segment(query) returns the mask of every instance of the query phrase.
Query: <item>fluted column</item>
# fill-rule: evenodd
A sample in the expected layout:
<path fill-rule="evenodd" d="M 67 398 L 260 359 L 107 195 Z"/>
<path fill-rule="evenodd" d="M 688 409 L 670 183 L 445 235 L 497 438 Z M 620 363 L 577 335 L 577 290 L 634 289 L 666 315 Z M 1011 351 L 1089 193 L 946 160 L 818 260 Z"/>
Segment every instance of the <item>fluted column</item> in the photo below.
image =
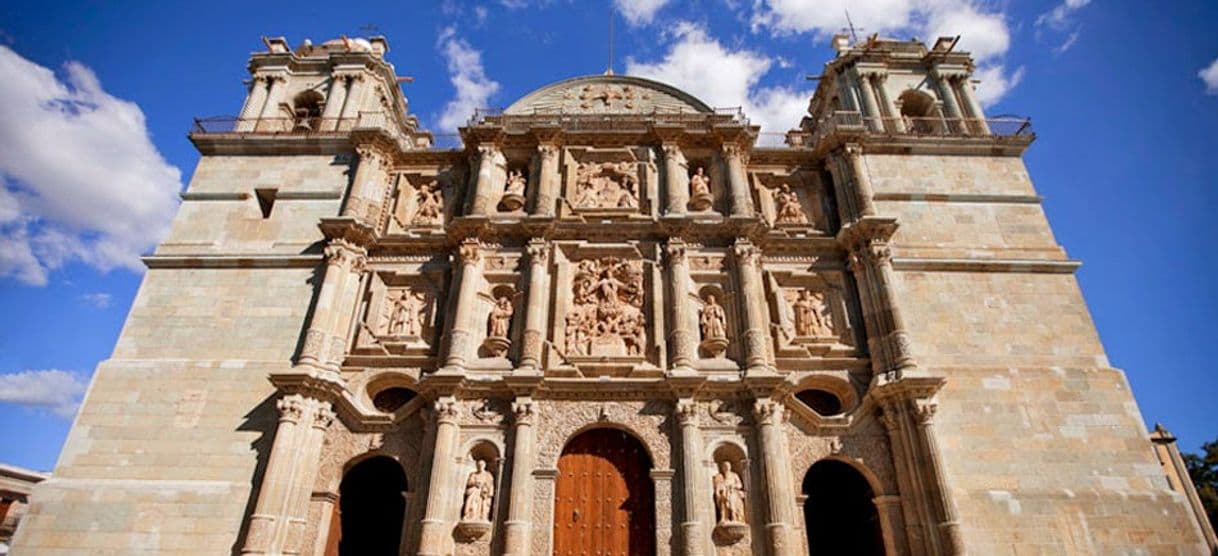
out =
<path fill-rule="evenodd" d="M 305 340 L 298 363 L 325 370 L 337 371 L 337 358 L 342 356 L 338 343 L 345 342 L 345 330 L 339 330 L 337 325 L 342 322 L 342 316 L 354 309 L 354 300 L 348 300 L 347 292 L 355 287 L 364 268 L 367 253 L 365 249 L 344 239 L 331 239 L 325 250 L 326 266 L 317 300 L 306 331 Z"/>
<path fill-rule="evenodd" d="M 300 554 L 308 506 L 308 495 L 316 475 L 324 431 L 334 418 L 328 402 L 297 393 L 283 396 L 277 402 L 280 418 L 249 526 L 242 554 L 273 555 Z"/>
<path fill-rule="evenodd" d="M 700 462 L 702 450 L 702 441 L 699 424 L 697 403 L 692 399 L 681 399 L 676 406 L 676 415 L 680 426 L 682 445 L 682 467 L 684 519 L 681 525 L 682 535 L 682 555 L 687 556 L 702 556 L 704 542 L 702 523 L 698 515 L 698 493 L 707 486 L 701 477 L 702 468 Z"/>
<path fill-rule="evenodd" d="M 875 352 L 882 357 L 875 358 L 873 367 L 876 371 L 885 373 L 892 378 L 899 378 L 907 370 L 916 366 L 901 310 L 893 293 L 894 277 L 891 262 L 892 255 L 888 240 L 895 227 L 884 224 L 874 231 L 860 230 L 860 236 L 851 244 L 848 265 L 862 287 L 868 287 L 876 306 L 870 308 L 871 318 L 875 319 L 879 335 L 872 343 Z M 863 222 L 858 226 L 865 229 L 869 223 Z"/>
<path fill-rule="evenodd" d="M 913 414 L 916 419 L 918 436 L 925 457 L 926 471 L 933 483 L 935 494 L 934 500 L 937 504 L 939 512 L 938 526 L 943 548 L 948 555 L 961 555 L 966 553 L 960 531 L 955 503 L 950 494 L 950 488 L 946 481 L 945 473 L 933 424 L 933 417 L 938 405 L 930 400 L 920 399 L 913 401 Z"/>
<path fill-rule="evenodd" d="M 277 114 L 278 105 L 282 102 L 286 87 L 286 78 L 281 75 L 269 75 L 265 77 L 270 83 L 269 90 L 266 101 L 263 104 L 259 116 L 260 121 L 270 118 L 275 118 Z"/>
<path fill-rule="evenodd" d="M 780 403 L 770 399 L 758 399 L 754 405 L 754 414 L 758 429 L 768 506 L 766 529 L 770 548 L 769 553 L 773 556 L 783 556 L 796 554 L 798 545 L 791 541 L 790 532 L 794 523 L 794 505 L 795 498 L 788 454 L 782 426 L 785 418 L 785 407 Z"/>
<path fill-rule="evenodd" d="M 690 279 L 688 260 L 686 256 L 686 244 L 680 238 L 671 238 L 666 245 L 665 251 L 667 256 L 669 275 L 669 305 L 672 309 L 670 328 L 668 342 L 672 347 L 670 367 L 674 370 L 692 371 L 696 356 L 696 333 L 692 330 L 689 315 L 689 291 L 688 286 Z"/>
<path fill-rule="evenodd" d="M 463 367 L 467 361 L 473 358 L 474 350 L 473 336 L 476 325 L 473 321 L 474 309 L 477 302 L 477 293 L 481 272 L 481 248 L 477 240 L 467 240 L 459 247 L 460 282 L 452 323 L 448 345 L 448 355 L 446 359 L 446 367 Z"/>
<path fill-rule="evenodd" d="M 559 170 L 559 157 L 560 149 L 556 144 L 543 143 L 538 145 L 538 155 L 540 159 L 537 194 L 535 203 L 534 216 L 554 217 L 560 175 Z"/>
<path fill-rule="evenodd" d="M 327 129 L 335 129 L 337 122 L 333 121 L 341 116 L 342 109 L 348 95 L 349 77 L 342 74 L 336 74 L 331 76 L 331 82 L 322 116 Z"/>
<path fill-rule="evenodd" d="M 530 397 L 520 395 L 513 404 L 514 419 L 514 441 L 511 464 L 512 481 L 505 535 L 504 552 L 505 556 L 522 556 L 528 554 L 530 543 L 530 529 L 532 521 L 533 502 L 532 473 L 534 457 L 534 435 L 535 405 Z"/>
<path fill-rule="evenodd" d="M 499 148 L 493 144 L 482 144 L 477 146 L 477 171 L 474 177 L 473 189 L 469 209 L 469 214 L 475 216 L 486 216 L 493 202 L 493 182 L 496 158 Z"/>
<path fill-rule="evenodd" d="M 962 120 L 964 116 L 962 112 L 950 81 L 951 75 L 936 71 L 934 74 L 935 79 L 935 83 L 939 91 L 946 115 L 949 120 L 947 126 L 948 130 L 958 133 L 967 133 L 966 128 L 963 124 Z"/>
<path fill-rule="evenodd" d="M 967 75 L 962 75 L 953 80 L 960 97 L 968 108 L 975 129 L 978 133 L 987 135 L 991 133 L 986 120 L 983 108 L 977 98 Z"/>
<path fill-rule="evenodd" d="M 350 81 L 347 88 L 347 94 L 341 110 L 340 117 L 345 120 L 358 118 L 366 83 L 364 74 L 360 73 L 354 73 L 349 76 Z"/>
<path fill-rule="evenodd" d="M 255 75 L 252 79 L 250 90 L 238 120 L 236 131 L 247 132 L 254 130 L 258 119 L 267 101 L 269 85 L 267 75 Z"/>
<path fill-rule="evenodd" d="M 745 151 L 741 145 L 733 143 L 725 143 L 722 147 L 722 155 L 726 163 L 729 190 L 732 201 L 731 212 L 731 217 L 749 218 L 753 217 L 754 213 L 745 165 Z"/>
<path fill-rule="evenodd" d="M 733 249 L 740 287 L 739 296 L 742 303 L 746 329 L 744 333 L 745 349 L 745 365 L 747 374 L 763 373 L 768 371 L 768 330 L 769 320 L 761 278 L 760 260 L 761 250 L 746 240 L 738 240 Z"/>
<path fill-rule="evenodd" d="M 422 556 L 440 556 L 444 553 L 446 538 L 450 535 L 447 503 L 450 492 L 458 486 L 452 482 L 455 451 L 460 431 L 458 420 L 458 405 L 453 397 L 442 397 L 434 402 L 432 415 L 435 425 L 435 438 L 432 454 L 432 461 L 428 484 L 428 493 L 418 554 Z"/>
<path fill-rule="evenodd" d="M 876 214 L 873 197 L 873 191 L 870 177 L 864 162 L 862 147 L 856 144 L 847 144 L 844 149 L 853 177 L 855 193 L 858 203 L 860 216 L 867 216 Z"/>
<path fill-rule="evenodd" d="M 379 223 L 385 187 L 385 175 L 389 160 L 385 154 L 369 147 L 362 146 L 355 148 L 359 158 L 349 195 L 341 216 L 354 218 L 369 226 L 375 226 Z"/>
<path fill-rule="evenodd" d="M 923 533 L 926 523 L 933 521 L 923 504 L 918 503 L 919 493 L 924 492 L 921 478 L 912 453 L 916 448 L 910 445 L 910 436 L 904 425 L 903 410 L 888 403 L 883 409 L 880 416 L 887 433 L 892 454 L 894 470 L 899 491 L 905 495 L 899 505 L 903 516 L 904 530 L 912 556 L 921 556 L 937 552 L 934 535 L 927 535 Z"/>
<path fill-rule="evenodd" d="M 689 185 L 688 164 L 679 145 L 672 143 L 667 143 L 662 146 L 664 156 L 667 197 L 667 205 L 666 214 L 674 216 L 684 215 L 689 201 Z"/>
<path fill-rule="evenodd" d="M 885 115 L 884 126 L 885 130 L 891 124 L 893 132 L 900 133 L 905 133 L 904 122 L 895 104 L 889 95 L 885 86 L 885 82 L 887 78 L 887 74 L 883 73 L 879 73 L 872 76 L 873 85 L 882 104 Z"/>
<path fill-rule="evenodd" d="M 544 344 L 546 319 L 547 321 L 549 289 L 548 260 L 549 251 L 546 242 L 540 239 L 535 239 L 530 241 L 526 248 L 529 261 L 528 287 L 526 305 L 525 324 L 519 365 L 523 369 L 536 369 L 541 366 L 542 348 Z"/>
<path fill-rule="evenodd" d="M 870 77 L 870 73 L 859 72 L 859 88 L 863 98 L 865 111 L 864 115 L 868 127 L 873 131 L 882 132 L 883 128 L 882 115 Z"/>

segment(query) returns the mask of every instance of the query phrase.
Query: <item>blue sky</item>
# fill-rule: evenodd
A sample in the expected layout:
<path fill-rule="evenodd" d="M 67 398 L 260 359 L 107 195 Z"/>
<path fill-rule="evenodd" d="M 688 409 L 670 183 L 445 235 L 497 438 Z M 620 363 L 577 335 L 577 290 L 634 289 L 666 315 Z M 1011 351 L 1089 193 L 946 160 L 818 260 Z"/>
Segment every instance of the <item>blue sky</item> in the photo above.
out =
<path fill-rule="evenodd" d="M 832 54 L 826 39 L 845 24 L 844 4 L 865 35 L 875 31 L 901 38 L 962 34 L 961 47 L 977 54 L 988 113 L 1032 116 L 1039 138 L 1025 157 L 1059 242 L 1084 265 L 1077 275 L 1114 367 L 1125 369 L 1146 420 L 1167 424 L 1188 451 L 1217 436 L 1218 371 L 1211 358 L 1218 304 L 1214 214 L 1218 214 L 1214 157 L 1218 150 L 1218 2 L 1176 0 L 1171 2 L 923 0 L 626 0 L 591 2 L 505 0 L 493 2 L 315 4 L 279 2 L 110 3 L 9 0 L 0 9 L 0 207 L 0 359 L 0 461 L 43 470 L 52 468 L 90 373 L 110 352 L 140 280 L 138 256 L 156 243 L 174 213 L 173 197 L 188 180 L 199 157 L 184 135 L 194 116 L 235 114 L 242 105 L 247 54 L 262 47 L 258 37 L 285 35 L 291 43 L 370 34 L 386 35 L 398 73 L 416 78 L 404 87 L 412 111 L 435 133 L 451 132 L 475 106 L 504 106 L 539 86 L 571 76 L 605 71 L 609 19 L 615 19 L 615 70 L 669 80 L 715 106 L 741 106 L 769 132 L 795 127 L 812 85 L 808 80 Z"/>

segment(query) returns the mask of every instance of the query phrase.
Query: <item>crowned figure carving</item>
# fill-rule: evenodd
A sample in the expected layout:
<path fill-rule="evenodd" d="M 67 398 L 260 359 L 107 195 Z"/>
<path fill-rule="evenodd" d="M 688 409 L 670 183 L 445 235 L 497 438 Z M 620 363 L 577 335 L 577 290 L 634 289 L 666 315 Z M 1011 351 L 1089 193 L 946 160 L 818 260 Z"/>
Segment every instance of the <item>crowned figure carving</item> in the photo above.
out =
<path fill-rule="evenodd" d="M 582 162 L 577 165 L 575 185 L 575 200 L 573 204 L 576 208 L 610 209 L 628 209 L 637 208 L 639 204 L 639 181 L 636 164 L 629 161 L 619 162 Z"/>
<path fill-rule="evenodd" d="M 646 318 L 642 311 L 643 293 L 641 261 L 625 261 L 615 257 L 606 257 L 598 260 L 584 260 L 579 262 L 573 281 L 573 306 L 566 316 L 566 350 L 568 355 L 585 356 L 642 356 L 646 341 Z"/>

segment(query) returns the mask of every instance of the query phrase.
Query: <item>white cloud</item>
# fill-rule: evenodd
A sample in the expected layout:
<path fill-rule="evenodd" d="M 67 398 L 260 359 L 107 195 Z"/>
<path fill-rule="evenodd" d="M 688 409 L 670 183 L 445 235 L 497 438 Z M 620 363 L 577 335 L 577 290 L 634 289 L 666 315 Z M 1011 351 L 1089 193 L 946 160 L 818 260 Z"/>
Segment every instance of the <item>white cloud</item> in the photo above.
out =
<path fill-rule="evenodd" d="M 1025 72 L 1024 66 L 1017 67 L 1013 72 L 1008 74 L 1004 68 L 999 66 L 983 67 L 974 72 L 973 78 L 980 81 L 976 91 L 977 100 L 983 105 L 987 107 L 998 102 L 1010 90 L 1021 82 Z"/>
<path fill-rule="evenodd" d="M 1080 35 L 1079 30 L 1071 33 L 1063 43 L 1054 49 L 1054 52 L 1058 54 L 1062 54 L 1071 48 L 1077 41 Z"/>
<path fill-rule="evenodd" d="M 80 295 L 80 299 L 86 303 L 98 309 L 104 309 L 110 306 L 112 299 L 111 294 L 100 292 L 96 292 L 94 293 L 88 293 Z"/>
<path fill-rule="evenodd" d="M 988 82 L 981 85 L 990 92 L 987 104 L 995 102 L 1021 79 L 1022 73 L 1008 72 L 1003 60 L 1010 47 L 1011 33 L 1005 13 L 989 9 L 980 0 L 759 0 L 751 20 L 754 31 L 765 29 L 782 34 L 809 33 L 818 38 L 824 38 L 843 31 L 847 27 L 846 10 L 860 37 L 876 34 L 903 39 L 914 37 L 929 42 L 940 36 L 961 36 L 958 49 L 970 52 L 980 65 L 976 77 Z"/>
<path fill-rule="evenodd" d="M 760 80 L 778 61 L 761 53 L 747 50 L 730 50 L 706 33 L 704 28 L 690 22 L 678 22 L 673 29 L 674 41 L 663 59 L 653 63 L 643 63 L 631 58 L 627 60 L 626 73 L 671 84 L 716 107 L 741 107 L 751 120 L 762 127 L 763 132 L 784 132 L 799 125 L 813 91 L 810 89 L 803 91 L 785 87 L 759 87 Z M 708 77 L 707 68 L 714 67 L 713 79 Z"/>
<path fill-rule="evenodd" d="M 668 0 L 614 0 L 614 5 L 632 27 L 651 23 L 659 10 L 668 3 Z"/>
<path fill-rule="evenodd" d="M 456 36 L 456 28 L 451 26 L 444 29 L 438 38 L 437 45 L 446 60 L 451 82 L 456 90 L 456 96 L 447 103 L 438 121 L 439 132 L 452 132 L 466 123 L 476 109 L 488 107 L 489 98 L 500 90 L 500 84 L 487 76 L 482 63 L 481 52 L 473 48 L 467 41 Z"/>
<path fill-rule="evenodd" d="M 1206 93 L 1212 95 L 1218 95 L 1218 59 L 1215 59 L 1211 64 L 1198 72 L 1198 75 L 1206 85 Z"/>
<path fill-rule="evenodd" d="M 20 372 L 0 375 L 0 402 L 47 409 L 64 418 L 70 419 L 75 415 L 82 397 L 88 386 L 87 378 L 71 372 L 51 369 L 53 370 L 28 370 Z"/>
<path fill-rule="evenodd" d="M 1035 22 L 1036 26 L 1048 25 L 1052 28 L 1059 30 L 1064 30 L 1071 24 L 1071 16 L 1080 9 L 1089 4 L 1091 0 L 1064 0 L 1050 11 L 1039 16 Z"/>
<path fill-rule="evenodd" d="M 11 277 L 29 284 L 46 285 L 48 272 L 76 259 L 104 271 L 119 267 L 143 271 L 139 256 L 150 249 L 167 233 L 177 206 L 181 182 L 180 171 L 164 160 L 150 140 L 142 111 L 136 104 L 108 95 L 92 70 L 76 62 L 65 63 L 63 81 L 51 70 L 27 60 L 9 48 L 0 45 L 0 116 L 0 278 Z"/>

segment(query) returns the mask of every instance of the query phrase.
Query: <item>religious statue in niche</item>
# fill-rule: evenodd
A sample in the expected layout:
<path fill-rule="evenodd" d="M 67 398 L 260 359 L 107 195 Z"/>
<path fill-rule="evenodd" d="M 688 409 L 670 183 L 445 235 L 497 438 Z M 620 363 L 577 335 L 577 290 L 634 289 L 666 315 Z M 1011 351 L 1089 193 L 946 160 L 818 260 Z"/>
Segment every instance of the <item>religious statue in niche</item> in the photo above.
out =
<path fill-rule="evenodd" d="M 507 295 L 500 295 L 495 301 L 488 317 L 488 331 L 484 346 L 494 357 L 501 357 L 505 355 L 510 342 L 508 338 L 511 320 L 514 310 L 511 300 Z"/>
<path fill-rule="evenodd" d="M 419 186 L 416 196 L 416 207 L 414 216 L 412 220 L 412 225 L 438 225 L 442 222 L 443 202 L 442 192 L 434 181 Z"/>
<path fill-rule="evenodd" d="M 426 307 L 426 298 L 424 294 L 406 289 L 402 289 L 398 297 L 394 300 L 386 332 L 391 336 L 417 337 L 421 335 L 422 324 Z"/>
<path fill-rule="evenodd" d="M 579 262 L 573 281 L 573 305 L 566 317 L 565 343 L 567 355 L 586 356 L 642 356 L 646 341 L 646 319 L 643 313 L 642 261 L 624 261 L 616 257 L 606 257 L 598 260 L 588 259 Z"/>
<path fill-rule="evenodd" d="M 617 162 L 581 162 L 576 166 L 575 199 L 573 204 L 576 208 L 625 209 L 638 207 L 639 180 L 635 163 L 627 161 Z"/>
<path fill-rule="evenodd" d="M 726 313 L 723 307 L 718 304 L 714 295 L 708 295 L 703 306 L 700 322 L 702 330 L 703 340 L 700 346 L 710 357 L 716 357 L 723 354 L 728 344 L 726 333 Z"/>
<path fill-rule="evenodd" d="M 792 305 L 796 336 L 809 337 L 834 337 L 834 332 L 831 317 L 825 301 L 825 294 L 821 292 L 815 292 L 805 289 L 800 291 L 797 298 Z"/>
<path fill-rule="evenodd" d="M 774 198 L 776 210 L 775 224 L 807 224 L 808 220 L 799 201 L 797 194 L 792 191 L 787 183 L 782 183 L 774 194 Z"/>
<path fill-rule="evenodd" d="M 525 205 L 525 199 L 526 179 L 520 170 L 511 170 L 508 175 L 507 181 L 505 187 L 505 192 L 500 203 L 501 207 L 508 212 L 519 210 Z"/>
<path fill-rule="evenodd" d="M 712 486 L 717 519 L 714 535 L 723 540 L 733 542 L 742 538 L 747 531 L 745 508 L 745 494 L 743 482 L 738 474 L 732 470 L 730 462 L 721 460 L 718 464 L 719 472 L 713 477 Z"/>
<path fill-rule="evenodd" d="M 709 179 L 704 173 L 704 167 L 698 167 L 694 175 L 691 176 L 689 180 L 691 197 L 689 203 L 689 207 L 699 211 L 709 209 L 713 203 L 713 198 L 711 194 Z"/>
<path fill-rule="evenodd" d="M 487 461 L 479 459 L 476 463 L 476 470 L 470 473 L 467 479 L 465 487 L 464 506 L 462 516 L 462 521 L 479 522 L 490 522 L 491 505 L 494 489 L 494 476 L 486 469 Z"/>

